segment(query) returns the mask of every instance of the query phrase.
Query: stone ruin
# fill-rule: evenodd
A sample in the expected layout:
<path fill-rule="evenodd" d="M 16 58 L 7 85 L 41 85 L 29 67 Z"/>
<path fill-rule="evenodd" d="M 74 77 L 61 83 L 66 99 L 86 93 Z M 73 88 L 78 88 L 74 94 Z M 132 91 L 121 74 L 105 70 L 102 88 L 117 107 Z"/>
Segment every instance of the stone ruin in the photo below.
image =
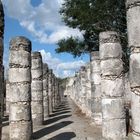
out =
<path fill-rule="evenodd" d="M 75 75 L 76 76 L 67 79 L 66 89 L 60 88 L 60 84 L 59 80 L 49 68 L 47 64 L 42 62 L 42 57 L 40 52 L 32 52 L 32 48 L 31 41 L 25 37 L 21 36 L 16 37 L 11 40 L 10 43 L 9 69 L 7 82 L 5 83 L 4 80 L 3 51 L 4 16 L 3 7 L 0 0 L 0 140 L 2 136 L 2 118 L 5 114 L 9 116 L 9 140 L 31 140 L 33 131 L 36 127 L 42 125 L 44 121 L 46 121 L 55 108 L 61 101 L 63 97 L 62 93 L 70 97 L 87 117 L 91 118 L 92 124 L 102 127 L 102 136 L 103 140 L 125 140 L 131 129 L 132 139 L 135 140 L 140 140 L 140 125 L 139 121 L 140 115 L 140 42 L 140 0 L 127 0 L 126 4 L 127 12 L 128 42 L 128 47 L 130 51 L 130 68 L 128 73 L 124 73 L 124 70 L 122 58 L 122 48 L 120 42 L 119 33 L 112 31 L 101 32 L 99 36 L 99 51 L 94 51 L 90 53 L 90 62 L 83 66 L 81 68 Z M 6 99 L 4 100 L 5 88 L 4 83 L 6 84 Z M 4 107 L 4 101 L 6 101 L 6 111 Z"/>

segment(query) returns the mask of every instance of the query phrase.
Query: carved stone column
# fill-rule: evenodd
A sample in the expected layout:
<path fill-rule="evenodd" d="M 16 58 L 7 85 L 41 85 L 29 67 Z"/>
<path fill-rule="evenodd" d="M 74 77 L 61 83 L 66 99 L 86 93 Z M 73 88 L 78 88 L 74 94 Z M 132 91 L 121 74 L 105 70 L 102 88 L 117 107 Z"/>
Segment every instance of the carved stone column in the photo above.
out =
<path fill-rule="evenodd" d="M 85 76 L 86 80 L 86 109 L 87 107 L 86 111 L 86 115 L 90 117 L 91 117 L 91 75 L 90 64 L 89 62 L 86 66 L 86 78 Z"/>
<path fill-rule="evenodd" d="M 101 91 L 101 77 L 100 64 L 99 51 L 95 51 L 91 52 L 91 61 L 90 59 L 91 65 L 91 115 L 93 122 L 94 123 L 98 125 L 101 125 L 102 123 L 102 114 L 101 99 L 102 94 Z"/>
<path fill-rule="evenodd" d="M 9 79 L 10 85 L 9 89 L 10 93 L 10 111 L 9 115 L 10 127 L 10 140 L 31 140 L 32 131 L 31 112 L 31 41 L 24 37 L 15 37 L 17 38 L 13 38 L 10 43 L 10 50 L 9 69 Z"/>
<path fill-rule="evenodd" d="M 127 8 L 127 21 L 128 31 L 127 29 L 128 35 L 128 43 L 130 50 L 130 72 L 129 77 L 130 81 L 131 93 L 131 102 L 132 120 L 132 134 L 133 140 L 140 140 L 140 121 L 139 123 L 140 117 L 140 0 L 127 0 L 126 6 Z"/>
<path fill-rule="evenodd" d="M 49 71 L 48 75 L 49 73 L 48 78 L 48 88 L 49 102 L 49 114 L 51 114 L 53 110 L 52 109 L 52 69 L 49 69 Z"/>
<path fill-rule="evenodd" d="M 49 116 L 49 103 L 48 88 L 48 65 L 44 63 L 43 66 L 43 106 L 44 112 L 43 110 L 44 114 L 44 120 L 47 120 Z"/>
<path fill-rule="evenodd" d="M 32 99 L 31 103 L 32 115 L 33 126 L 42 125 L 43 121 L 43 68 L 42 57 L 40 52 L 34 52 L 31 54 L 32 58 L 32 66 L 31 70 L 32 76 L 31 90 L 32 92 Z"/>
<path fill-rule="evenodd" d="M 122 53 L 122 48 L 120 43 L 119 36 L 116 32 L 110 31 L 106 32 L 102 32 L 99 37 L 100 39 L 100 49 L 101 69 L 101 73 L 102 77 L 101 82 L 102 88 L 102 97 L 103 95 L 102 102 L 102 113 L 103 117 L 102 128 L 102 134 L 104 139 L 107 140 L 124 140 L 126 135 L 125 113 L 124 106 L 124 98 L 123 100 L 124 94 L 124 77 L 123 70 Z"/>

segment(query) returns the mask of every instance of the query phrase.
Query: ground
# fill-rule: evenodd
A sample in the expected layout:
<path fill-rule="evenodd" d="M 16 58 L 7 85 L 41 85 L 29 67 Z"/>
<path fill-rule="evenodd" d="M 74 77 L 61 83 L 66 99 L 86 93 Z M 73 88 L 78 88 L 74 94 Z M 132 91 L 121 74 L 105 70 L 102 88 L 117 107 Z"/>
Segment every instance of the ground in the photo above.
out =
<path fill-rule="evenodd" d="M 50 116 L 46 122 L 43 123 L 45 124 L 37 128 L 36 129 L 33 134 L 33 139 L 36 140 L 101 140 L 101 129 L 98 125 L 98 127 L 93 126 L 90 119 L 85 117 L 85 115 L 81 113 L 78 107 L 76 106 L 74 102 L 69 99 L 65 98 L 65 99 L 62 104 L 58 107 L 56 109 Z M 8 123 L 5 118 L 3 125 L 3 135 L 2 140 L 8 140 Z"/>

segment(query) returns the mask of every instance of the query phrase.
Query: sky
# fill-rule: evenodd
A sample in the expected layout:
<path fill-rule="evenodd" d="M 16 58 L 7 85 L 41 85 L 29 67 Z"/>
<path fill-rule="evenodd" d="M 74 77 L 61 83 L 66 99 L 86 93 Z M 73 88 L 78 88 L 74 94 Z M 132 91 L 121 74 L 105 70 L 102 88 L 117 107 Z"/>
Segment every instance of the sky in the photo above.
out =
<path fill-rule="evenodd" d="M 84 64 L 89 61 L 89 56 L 87 55 L 82 55 L 81 57 L 77 58 L 73 58 L 73 56 L 67 53 L 63 53 L 59 54 L 56 53 L 55 50 L 58 46 L 56 45 L 58 41 L 58 40 L 72 36 L 82 38 L 82 36 L 81 32 L 77 29 L 73 29 L 66 26 L 64 22 L 62 22 L 62 18 L 60 14 L 59 13 L 60 7 L 61 7 L 64 0 L 2 0 L 4 6 L 5 16 L 5 23 L 4 44 L 4 64 L 7 68 L 8 66 L 9 50 L 9 42 L 13 37 L 18 36 L 24 36 L 31 40 L 32 42 L 32 50 L 41 52 L 43 60 L 43 62 L 48 64 L 49 68 L 52 69 L 56 76 L 59 77 L 63 78 L 69 76 L 73 76 L 76 70 L 77 71 L 82 65 L 86 65 Z"/>

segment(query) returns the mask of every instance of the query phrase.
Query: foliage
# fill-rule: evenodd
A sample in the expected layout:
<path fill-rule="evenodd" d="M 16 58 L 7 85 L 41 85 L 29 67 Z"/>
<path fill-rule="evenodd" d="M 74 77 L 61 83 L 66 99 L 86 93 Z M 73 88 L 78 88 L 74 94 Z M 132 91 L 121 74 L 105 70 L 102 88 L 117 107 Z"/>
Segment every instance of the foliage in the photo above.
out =
<path fill-rule="evenodd" d="M 126 24 L 126 18 L 125 1 L 123 0 L 65 0 L 60 11 L 60 13 L 62 16 L 62 18 L 66 25 L 73 28 L 77 28 L 81 31 L 84 31 L 83 35 L 84 39 L 82 42 L 77 39 L 71 38 L 60 40 L 58 43 L 59 48 L 57 50 L 58 53 L 63 52 L 67 52 L 72 54 L 75 56 L 79 56 L 83 53 L 85 53 L 89 52 L 93 50 L 97 50 L 99 45 L 99 33 L 103 31 L 111 30 L 112 31 L 116 31 L 120 33 L 122 44 L 125 47 L 123 48 L 126 52 Z"/>

